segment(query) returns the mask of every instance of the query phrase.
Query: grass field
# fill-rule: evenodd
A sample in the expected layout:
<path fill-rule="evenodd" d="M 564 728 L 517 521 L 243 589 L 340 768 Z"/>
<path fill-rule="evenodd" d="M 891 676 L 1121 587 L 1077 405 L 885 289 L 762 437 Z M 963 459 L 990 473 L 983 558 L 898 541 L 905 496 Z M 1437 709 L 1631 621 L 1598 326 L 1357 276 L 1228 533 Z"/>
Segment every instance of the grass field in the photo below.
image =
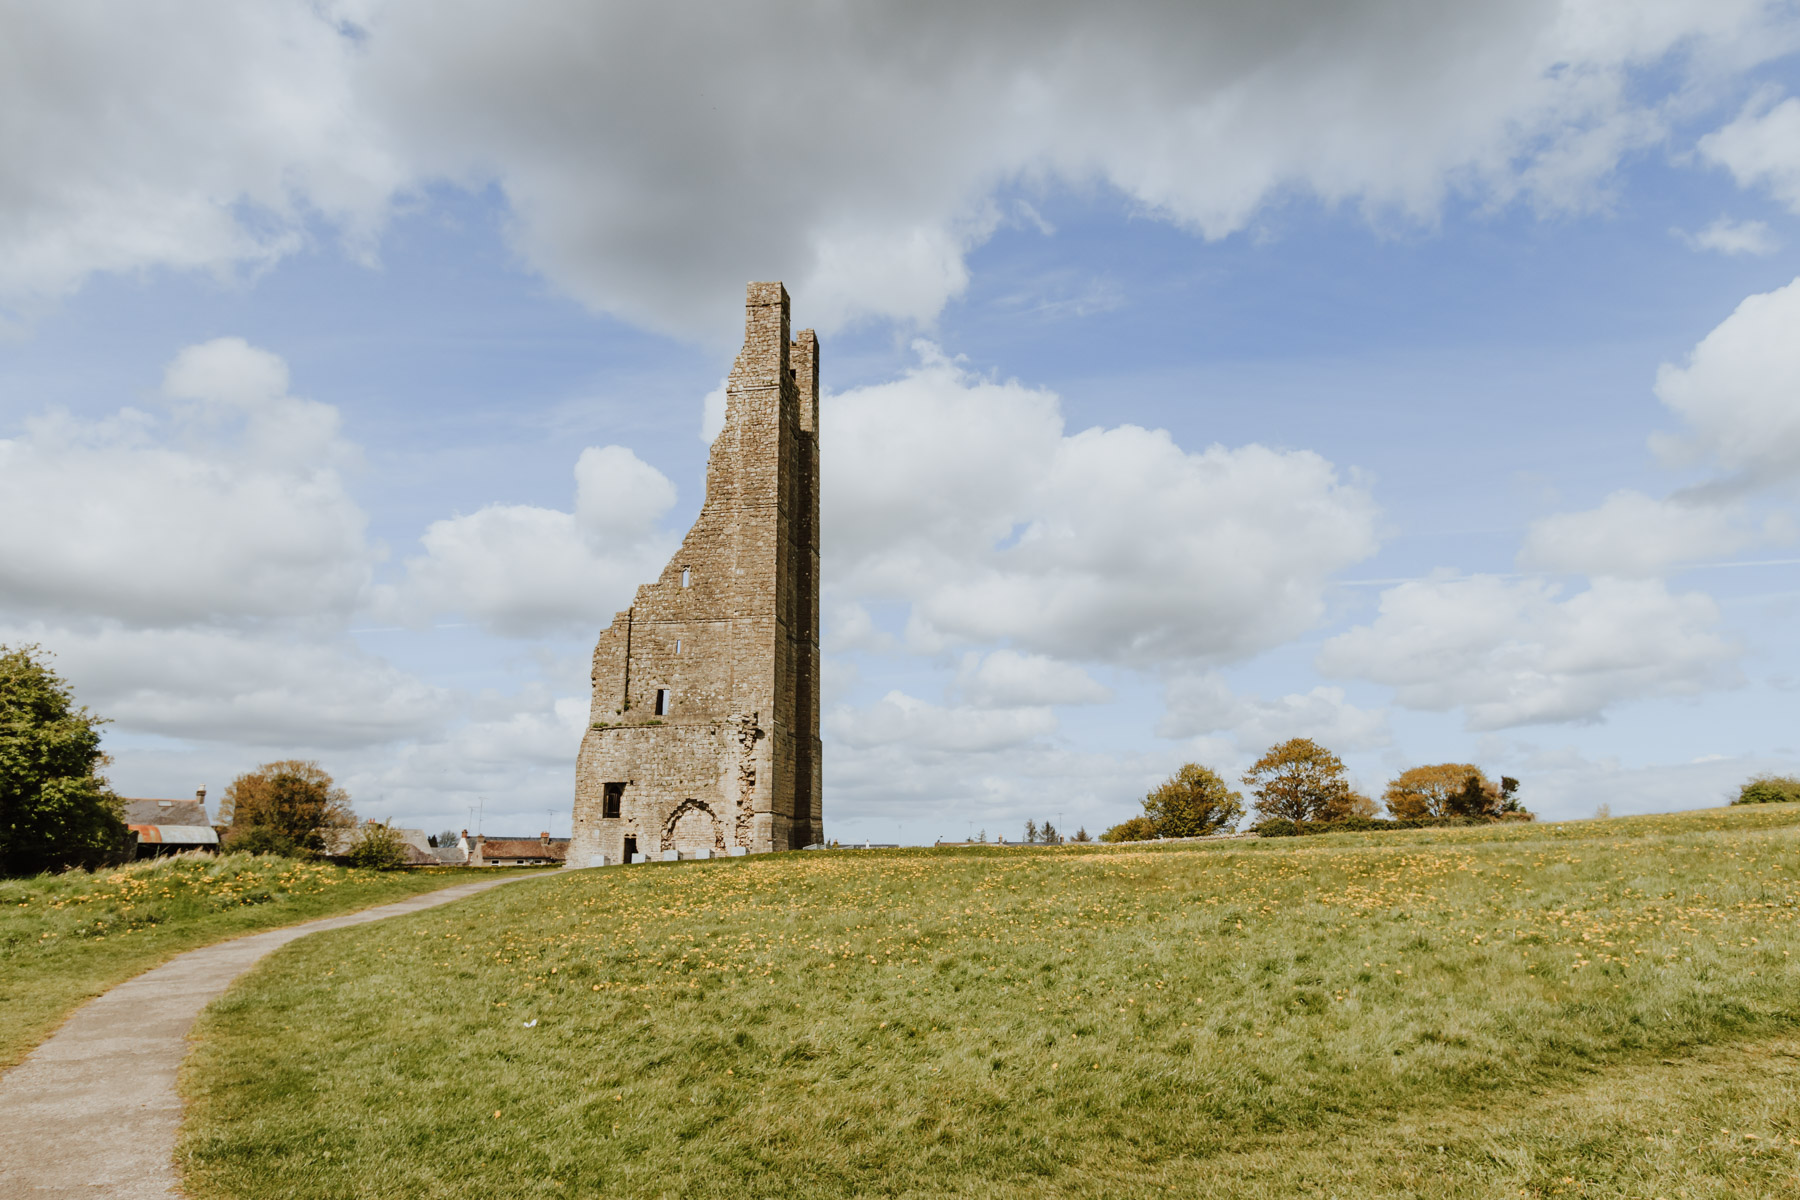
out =
<path fill-rule="evenodd" d="M 0 881 L 0 1067 L 11 1066 L 48 1035 L 81 1003 L 183 951 L 249 932 L 359 909 L 446 886 L 472 877 L 463 869 L 379 873 L 276 858 L 235 855 L 219 857 L 185 856 L 140 862 L 116 869 Z"/>
<path fill-rule="evenodd" d="M 565 873 L 444 909 L 309 939 L 274 955 L 210 1009 L 182 1080 L 192 1105 L 179 1154 L 195 1197 L 880 1196 L 1794 1196 L 1800 1174 L 1800 804 L 1561 824 L 1133 847 L 815 853 Z"/>

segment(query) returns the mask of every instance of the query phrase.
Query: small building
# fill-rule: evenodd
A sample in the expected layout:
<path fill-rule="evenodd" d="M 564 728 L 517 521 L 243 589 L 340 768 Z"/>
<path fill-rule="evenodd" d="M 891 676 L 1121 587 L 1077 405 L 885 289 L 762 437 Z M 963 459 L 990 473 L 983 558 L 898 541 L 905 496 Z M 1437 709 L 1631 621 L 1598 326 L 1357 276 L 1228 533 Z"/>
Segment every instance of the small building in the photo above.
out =
<path fill-rule="evenodd" d="M 447 855 L 431 844 L 431 840 L 424 830 L 382 825 L 398 837 L 405 859 L 404 866 L 432 866 L 463 863 L 464 854 L 452 849 Z M 369 829 L 382 824 L 369 817 L 363 824 L 325 832 L 325 855 L 332 858 L 344 858 L 350 855 Z"/>
<path fill-rule="evenodd" d="M 551 838 L 547 831 L 541 832 L 538 839 L 486 838 L 479 834 L 471 836 L 465 830 L 458 846 L 467 852 L 467 865 L 472 867 L 495 866 L 532 866 L 545 865 L 562 866 L 566 862 L 569 838 Z"/>
<path fill-rule="evenodd" d="M 205 807 L 206 789 L 201 787 L 193 800 L 143 799 L 124 800 L 123 819 L 129 831 L 136 835 L 136 858 L 146 858 L 194 850 L 217 850 L 220 842 L 218 833 L 209 823 Z"/>

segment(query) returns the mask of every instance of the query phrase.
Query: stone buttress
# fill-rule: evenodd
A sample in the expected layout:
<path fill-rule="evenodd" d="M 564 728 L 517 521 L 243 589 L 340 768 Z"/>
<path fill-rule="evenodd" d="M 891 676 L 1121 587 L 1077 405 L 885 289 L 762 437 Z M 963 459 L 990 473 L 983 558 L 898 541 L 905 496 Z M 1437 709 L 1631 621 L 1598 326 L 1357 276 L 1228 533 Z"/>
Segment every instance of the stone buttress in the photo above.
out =
<path fill-rule="evenodd" d="M 652 858 L 797 849 L 822 840 L 819 696 L 818 349 L 811 330 L 789 339 L 789 298 L 781 283 L 752 283 L 747 289 L 745 341 L 728 381 L 726 423 L 710 449 L 704 507 L 675 557 L 600 636 L 593 660 L 591 717 L 578 759 L 569 866 L 619 863 L 629 848 Z"/>

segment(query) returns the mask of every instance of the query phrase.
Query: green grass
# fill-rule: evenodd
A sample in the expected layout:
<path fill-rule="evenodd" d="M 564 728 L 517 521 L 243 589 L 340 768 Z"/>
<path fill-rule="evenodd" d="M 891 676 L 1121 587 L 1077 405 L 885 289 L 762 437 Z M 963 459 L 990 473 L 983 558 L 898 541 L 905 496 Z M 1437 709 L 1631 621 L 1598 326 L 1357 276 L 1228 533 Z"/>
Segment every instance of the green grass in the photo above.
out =
<path fill-rule="evenodd" d="M 566 873 L 443 910 L 309 939 L 274 955 L 210 1009 L 182 1080 L 191 1105 L 179 1155 L 195 1197 L 858 1196 L 1780 1196 L 1800 1184 L 1800 804 L 1573 823 L 1153 846 L 815 853 Z"/>
<path fill-rule="evenodd" d="M 383 874 L 278 858 L 232 855 L 222 857 L 184 856 L 144 861 L 116 869 L 0 881 L 0 1068 L 16 1063 L 85 1001 L 181 952 L 241 934 L 359 909 L 474 878 L 461 867 Z"/>

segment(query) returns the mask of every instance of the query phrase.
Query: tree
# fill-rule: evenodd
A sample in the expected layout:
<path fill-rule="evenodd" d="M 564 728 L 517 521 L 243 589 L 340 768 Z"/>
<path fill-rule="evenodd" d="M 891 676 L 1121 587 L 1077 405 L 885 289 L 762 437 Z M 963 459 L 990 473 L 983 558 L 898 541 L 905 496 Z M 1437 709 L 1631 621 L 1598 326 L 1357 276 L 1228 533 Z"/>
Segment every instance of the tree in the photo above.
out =
<path fill-rule="evenodd" d="M 1146 816 L 1138 815 L 1110 828 L 1100 835 L 1100 841 L 1108 843 L 1128 842 L 1154 839 L 1157 835 L 1154 823 Z"/>
<path fill-rule="evenodd" d="M 1042 843 L 1048 845 L 1058 844 L 1059 840 L 1058 832 L 1053 824 L 1047 821 L 1040 827 L 1039 836 Z"/>
<path fill-rule="evenodd" d="M 1235 826 L 1244 814 L 1243 796 L 1231 789 L 1217 773 L 1199 764 L 1187 763 L 1143 799 L 1144 815 L 1152 824 L 1157 835 L 1164 837 L 1190 837 L 1203 836 Z"/>
<path fill-rule="evenodd" d="M 1732 803 L 1739 804 L 1780 803 L 1800 801 L 1800 777 L 1763 774 L 1752 778 L 1741 787 L 1739 795 Z"/>
<path fill-rule="evenodd" d="M 1072 841 L 1076 843 L 1088 843 L 1092 841 L 1091 835 L 1086 831 L 1085 826 L 1078 828 L 1077 832 L 1073 836 Z"/>
<path fill-rule="evenodd" d="M 1461 815 L 1472 816 L 1492 815 L 1504 810 L 1511 794 L 1492 784 L 1477 766 L 1464 763 L 1442 763 L 1411 768 L 1403 772 L 1387 785 L 1384 798 L 1390 813 L 1398 819 L 1418 819 Z M 1512 799 L 1512 810 L 1518 811 L 1517 801 Z M 1517 781 L 1511 780 L 1512 788 L 1516 793 Z"/>
<path fill-rule="evenodd" d="M 1028 819 L 1025 824 L 1025 835 L 1024 840 L 1026 844 L 1032 844 L 1036 842 L 1038 838 L 1038 829 L 1035 822 Z"/>
<path fill-rule="evenodd" d="M 1350 788 L 1344 765 L 1336 755 L 1307 738 L 1294 738 L 1269 749 L 1241 778 L 1254 794 L 1256 812 L 1264 819 L 1282 819 L 1292 821 L 1334 819 L 1350 815 L 1360 797 Z"/>
<path fill-rule="evenodd" d="M 232 806 L 234 832 L 241 828 L 263 828 L 282 835 L 302 851 L 316 853 L 325 849 L 327 831 L 348 828 L 354 821 L 347 793 L 314 761 L 286 760 L 266 764 L 235 779 L 226 791 L 226 802 Z"/>
<path fill-rule="evenodd" d="M 98 772 L 109 760 L 100 748 L 100 719 L 74 702 L 72 690 L 43 660 L 50 657 L 34 644 L 13 649 L 0 644 L 0 873 L 15 875 L 80 866 L 96 866 L 123 856 L 127 843 L 121 803 Z"/>
<path fill-rule="evenodd" d="M 389 870 L 405 866 L 407 859 L 405 844 L 399 833 L 387 825 L 371 822 L 360 827 L 356 841 L 345 857 L 352 866 L 370 869 Z"/>

